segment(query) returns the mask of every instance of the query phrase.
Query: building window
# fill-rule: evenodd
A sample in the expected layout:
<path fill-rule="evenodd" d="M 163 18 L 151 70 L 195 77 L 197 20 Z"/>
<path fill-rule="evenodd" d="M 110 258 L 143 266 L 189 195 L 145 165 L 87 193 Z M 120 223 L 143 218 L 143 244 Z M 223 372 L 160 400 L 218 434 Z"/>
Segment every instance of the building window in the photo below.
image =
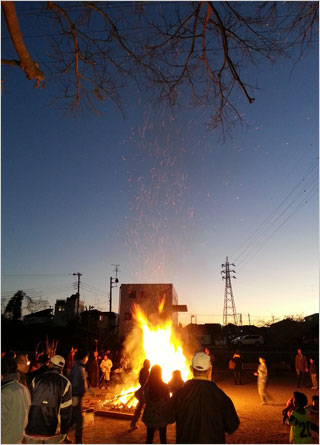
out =
<path fill-rule="evenodd" d="M 103 318 L 101 314 L 99 317 L 99 321 L 102 321 L 102 317 Z"/>
<path fill-rule="evenodd" d="M 132 314 L 128 312 L 126 312 L 124 316 L 124 319 L 127 320 L 131 320 L 132 318 Z"/>
<path fill-rule="evenodd" d="M 58 306 L 58 311 L 64 311 L 64 306 Z"/>
<path fill-rule="evenodd" d="M 136 298 L 136 291 L 130 291 L 129 294 L 129 298 Z"/>

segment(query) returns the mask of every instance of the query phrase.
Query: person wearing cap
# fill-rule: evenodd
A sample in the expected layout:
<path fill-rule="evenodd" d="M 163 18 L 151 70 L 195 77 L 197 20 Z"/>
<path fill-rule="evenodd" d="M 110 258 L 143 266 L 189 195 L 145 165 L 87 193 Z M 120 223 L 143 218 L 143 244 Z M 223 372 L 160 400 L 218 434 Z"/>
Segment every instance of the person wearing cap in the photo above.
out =
<path fill-rule="evenodd" d="M 225 433 L 231 434 L 236 431 L 239 425 L 239 419 L 232 401 L 213 381 L 209 380 L 210 361 L 210 357 L 203 352 L 199 352 L 193 355 L 191 367 L 194 378 L 185 382 L 184 386 L 176 391 L 165 407 L 165 412 L 169 423 L 176 423 L 176 443 L 190 444 L 203 444 L 207 443 L 214 444 L 218 444 L 225 443 Z"/>
<path fill-rule="evenodd" d="M 28 422 L 26 429 L 26 444 L 56 444 L 64 441 L 71 424 L 72 406 L 72 390 L 70 381 L 62 374 L 65 363 L 64 357 L 55 354 L 50 360 L 48 370 L 33 379 L 30 386 L 31 396 L 31 406 L 29 411 Z"/>

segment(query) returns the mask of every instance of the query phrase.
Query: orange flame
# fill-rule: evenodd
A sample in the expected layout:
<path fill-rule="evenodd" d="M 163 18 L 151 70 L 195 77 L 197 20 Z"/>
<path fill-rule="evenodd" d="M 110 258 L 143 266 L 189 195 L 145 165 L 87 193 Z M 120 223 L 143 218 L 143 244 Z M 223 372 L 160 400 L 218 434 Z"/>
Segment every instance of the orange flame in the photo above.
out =
<path fill-rule="evenodd" d="M 143 343 L 142 348 L 144 353 L 144 357 L 149 359 L 152 367 L 155 364 L 159 364 L 162 368 L 162 376 L 164 381 L 167 382 L 171 379 L 173 370 L 180 370 L 184 380 L 187 380 L 190 374 L 189 366 L 186 358 L 183 353 L 182 347 L 179 341 L 174 334 L 171 320 L 159 320 L 158 324 L 155 326 L 149 322 L 146 316 L 142 311 L 139 306 L 136 305 L 134 309 L 134 315 L 143 333 Z"/>
<path fill-rule="evenodd" d="M 135 383 L 140 370 L 141 365 L 146 358 L 150 360 L 151 366 L 158 364 L 162 367 L 162 375 L 163 381 L 167 383 L 172 377 L 173 370 L 180 370 L 182 377 L 184 381 L 191 377 L 191 372 L 189 367 L 189 363 L 184 355 L 181 343 L 174 333 L 171 320 L 165 320 L 161 317 L 151 323 L 138 305 L 134 305 L 133 311 L 133 315 L 138 326 L 142 330 L 141 345 L 139 342 L 139 334 L 134 330 L 131 335 L 135 342 L 134 355 L 135 353 L 135 365 L 133 370 L 134 382 L 129 383 L 122 388 L 121 392 L 110 400 L 105 401 L 105 405 L 117 407 L 134 407 L 138 402 L 133 393 L 140 387 Z M 159 312 L 161 313 L 165 302 L 165 293 L 159 306 Z"/>
<path fill-rule="evenodd" d="M 158 309 L 160 314 L 162 313 L 164 306 L 166 298 L 166 293 L 163 293 L 162 299 L 160 303 L 159 302 L 159 306 Z"/>

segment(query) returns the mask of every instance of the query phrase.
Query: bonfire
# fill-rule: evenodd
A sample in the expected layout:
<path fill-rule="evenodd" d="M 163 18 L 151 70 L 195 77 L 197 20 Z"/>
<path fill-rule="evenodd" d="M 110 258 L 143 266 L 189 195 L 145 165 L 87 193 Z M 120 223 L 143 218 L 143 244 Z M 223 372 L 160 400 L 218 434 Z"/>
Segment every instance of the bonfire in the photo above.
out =
<path fill-rule="evenodd" d="M 103 402 L 103 407 L 109 409 L 118 409 L 122 410 L 133 411 L 138 401 L 135 397 L 135 392 L 139 387 L 138 378 L 139 372 L 145 359 L 149 359 L 152 366 L 158 363 L 161 367 L 163 380 L 167 383 L 172 377 L 173 370 L 180 370 L 183 380 L 187 380 L 190 376 L 189 360 L 184 355 L 180 339 L 175 335 L 171 319 L 163 318 L 162 311 L 164 304 L 164 300 L 162 300 L 158 309 L 158 314 L 153 314 L 149 319 L 139 305 L 135 305 L 133 311 L 133 316 L 136 326 L 126 340 L 126 349 L 130 357 L 132 357 L 132 372 L 127 381 L 123 382 L 121 386 L 118 385 L 114 387 L 114 395 Z"/>

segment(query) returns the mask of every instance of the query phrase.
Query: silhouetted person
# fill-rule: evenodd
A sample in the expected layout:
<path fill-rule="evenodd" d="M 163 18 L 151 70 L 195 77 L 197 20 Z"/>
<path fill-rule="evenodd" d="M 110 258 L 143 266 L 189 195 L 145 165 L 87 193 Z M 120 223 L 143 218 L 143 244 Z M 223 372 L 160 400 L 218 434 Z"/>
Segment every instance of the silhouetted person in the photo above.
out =
<path fill-rule="evenodd" d="M 75 361 L 74 357 L 77 351 L 77 348 L 75 348 L 72 346 L 70 351 L 67 356 L 66 361 L 65 372 L 67 376 L 69 376 L 72 368 L 74 365 Z"/>
<path fill-rule="evenodd" d="M 93 388 L 98 387 L 99 383 L 99 368 L 98 357 L 98 353 L 97 351 L 93 351 L 93 352 L 90 356 L 87 364 L 88 374 L 88 378 L 89 386 Z"/>
<path fill-rule="evenodd" d="M 239 352 L 237 352 L 233 355 L 234 367 L 233 373 L 234 381 L 235 385 L 241 385 L 242 383 L 242 371 L 243 363 Z"/>
<path fill-rule="evenodd" d="M 41 354 L 38 359 L 38 364 L 39 362 L 40 367 L 34 371 L 27 374 L 27 378 L 28 386 L 30 386 L 33 379 L 37 376 L 49 370 L 49 362 L 50 362 L 49 358 L 47 354 Z"/>
<path fill-rule="evenodd" d="M 298 349 L 295 358 L 295 367 L 298 378 L 297 379 L 297 387 L 299 387 L 304 384 L 305 380 L 305 373 L 307 370 L 307 362 L 306 358 L 302 353 L 301 349 Z"/>
<path fill-rule="evenodd" d="M 136 424 L 140 417 L 143 408 L 145 404 L 144 389 L 144 387 L 148 379 L 150 373 L 149 368 L 150 370 L 150 361 L 147 359 L 145 359 L 142 367 L 139 373 L 139 380 L 140 388 L 136 391 L 135 395 L 138 400 L 138 404 L 136 407 L 133 419 L 130 423 L 130 427 L 133 429 L 137 428 Z"/>
<path fill-rule="evenodd" d="M 176 391 L 176 392 L 167 404 L 164 410 L 168 421 L 172 423 L 176 422 L 176 443 L 191 444 L 203 444 L 207 443 L 214 444 L 220 444 L 225 443 L 225 433 L 231 434 L 236 431 L 239 425 L 239 419 L 233 404 L 231 400 L 213 381 L 209 380 L 210 361 L 210 357 L 203 352 L 199 352 L 193 356 L 191 368 L 194 378 L 185 382 L 184 386 Z"/>
<path fill-rule="evenodd" d="M 174 370 L 172 373 L 172 377 L 168 384 L 170 392 L 172 395 L 180 388 L 184 385 L 184 382 L 182 378 L 181 371 L 179 370 Z"/>
<path fill-rule="evenodd" d="M 75 355 L 75 363 L 72 369 L 69 377 L 72 385 L 72 423 L 75 427 L 75 439 L 77 444 L 82 443 L 82 428 L 83 424 L 82 409 L 82 399 L 87 390 L 87 374 L 85 368 L 85 366 L 88 360 L 88 353 L 85 351 L 78 351 Z"/>
<path fill-rule="evenodd" d="M 166 403 L 170 399 L 170 395 L 168 385 L 162 381 L 162 369 L 160 365 L 154 365 L 151 369 L 148 381 L 144 387 L 144 393 L 146 406 L 143 413 L 142 420 L 145 424 L 147 428 L 147 434 L 146 443 L 149 444 L 153 443 L 154 434 L 156 429 L 159 429 L 160 441 L 163 444 L 167 443 L 166 438 L 166 430 L 168 422 L 163 412 L 163 409 Z"/>

